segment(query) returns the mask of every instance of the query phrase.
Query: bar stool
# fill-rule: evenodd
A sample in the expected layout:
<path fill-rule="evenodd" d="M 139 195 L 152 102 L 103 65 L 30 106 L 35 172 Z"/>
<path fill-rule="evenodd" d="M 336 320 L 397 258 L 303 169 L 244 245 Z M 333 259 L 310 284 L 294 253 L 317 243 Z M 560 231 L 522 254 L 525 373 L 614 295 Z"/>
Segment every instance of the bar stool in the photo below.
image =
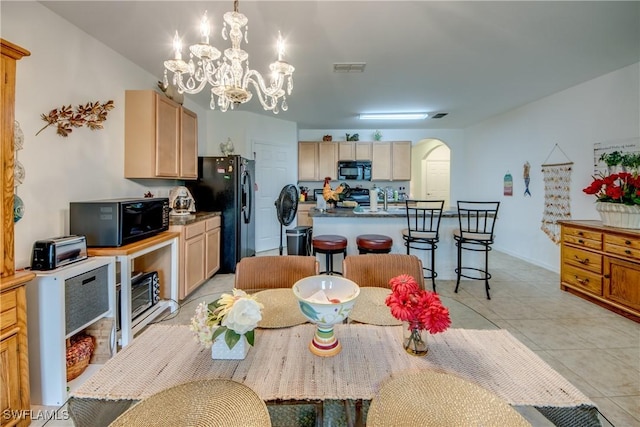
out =
<path fill-rule="evenodd" d="M 459 229 L 454 231 L 454 238 L 457 249 L 457 267 L 455 271 L 457 275 L 457 280 L 455 291 L 457 294 L 461 278 L 464 277 L 473 280 L 484 280 L 487 299 L 491 300 L 489 290 L 489 279 L 492 277 L 488 270 L 488 254 L 494 241 L 494 236 L 493 232 L 500 202 L 491 202 L 457 201 L 459 224 Z M 484 267 L 479 267 L 463 266 L 462 253 L 463 250 L 484 253 Z"/>
<path fill-rule="evenodd" d="M 391 251 L 393 242 L 391 237 L 385 235 L 375 234 L 365 234 L 357 236 L 356 241 L 359 253 L 359 254 L 376 253 L 390 253 Z"/>
<path fill-rule="evenodd" d="M 347 238 L 339 235 L 320 235 L 312 237 L 313 253 L 314 257 L 318 253 L 324 253 L 326 257 L 326 271 L 320 272 L 320 274 L 335 274 L 342 275 L 342 273 L 333 270 L 333 255 L 341 253 L 346 257 L 347 251 Z"/>
<path fill-rule="evenodd" d="M 407 228 L 401 231 L 406 249 L 408 255 L 411 249 L 417 250 L 421 250 L 430 252 L 430 266 L 422 268 L 429 275 L 423 277 L 426 279 L 431 279 L 433 291 L 436 292 L 436 286 L 435 279 L 437 275 L 435 268 L 435 251 L 438 247 L 440 222 L 444 203 L 444 200 L 406 200 L 405 204 L 406 208 Z"/>

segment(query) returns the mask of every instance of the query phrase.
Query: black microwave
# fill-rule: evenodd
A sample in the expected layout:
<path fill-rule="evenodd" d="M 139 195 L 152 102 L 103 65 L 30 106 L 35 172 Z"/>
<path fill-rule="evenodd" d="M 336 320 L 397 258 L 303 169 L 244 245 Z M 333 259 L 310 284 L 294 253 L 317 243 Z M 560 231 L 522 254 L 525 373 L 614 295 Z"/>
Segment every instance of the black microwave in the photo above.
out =
<path fill-rule="evenodd" d="M 119 247 L 149 237 L 169 229 L 169 198 L 144 198 L 142 199 L 118 199 L 76 202 L 70 202 L 70 233 L 74 235 L 85 235 L 87 247 Z"/>
<path fill-rule="evenodd" d="M 371 161 L 339 161 L 337 174 L 338 176 L 338 180 L 358 180 L 371 181 Z"/>

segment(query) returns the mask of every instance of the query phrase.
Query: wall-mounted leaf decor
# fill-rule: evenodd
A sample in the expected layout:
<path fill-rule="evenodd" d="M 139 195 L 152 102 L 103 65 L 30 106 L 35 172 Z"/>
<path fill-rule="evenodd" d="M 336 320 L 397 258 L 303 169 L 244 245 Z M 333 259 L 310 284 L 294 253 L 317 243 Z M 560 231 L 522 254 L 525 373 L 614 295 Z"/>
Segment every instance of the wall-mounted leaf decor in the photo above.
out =
<path fill-rule="evenodd" d="M 73 128 L 85 126 L 93 130 L 103 129 L 103 122 L 106 121 L 108 112 L 114 108 L 114 103 L 112 99 L 104 103 L 98 101 L 94 102 L 90 102 L 84 105 L 78 105 L 74 111 L 71 105 L 63 106 L 58 109 L 51 110 L 48 114 L 42 114 L 40 118 L 48 124 L 35 134 L 36 136 L 49 126 L 57 125 L 57 134 L 63 137 L 67 137 L 72 132 Z"/>

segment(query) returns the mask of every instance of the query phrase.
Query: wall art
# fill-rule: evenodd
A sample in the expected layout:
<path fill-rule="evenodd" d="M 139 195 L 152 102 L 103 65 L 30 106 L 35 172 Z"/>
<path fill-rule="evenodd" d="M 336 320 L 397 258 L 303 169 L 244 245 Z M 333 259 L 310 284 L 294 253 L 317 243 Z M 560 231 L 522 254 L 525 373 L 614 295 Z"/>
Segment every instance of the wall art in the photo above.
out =
<path fill-rule="evenodd" d="M 57 129 L 56 133 L 62 137 L 66 137 L 72 132 L 73 128 L 85 126 L 93 130 L 103 129 L 103 122 L 106 121 L 108 112 L 114 108 L 114 102 L 110 100 L 104 103 L 98 101 L 94 102 L 89 102 L 84 105 L 78 105 L 75 110 L 70 105 L 51 110 L 48 114 L 42 114 L 41 119 L 48 123 L 35 134 L 38 135 L 49 126 L 56 125 Z"/>

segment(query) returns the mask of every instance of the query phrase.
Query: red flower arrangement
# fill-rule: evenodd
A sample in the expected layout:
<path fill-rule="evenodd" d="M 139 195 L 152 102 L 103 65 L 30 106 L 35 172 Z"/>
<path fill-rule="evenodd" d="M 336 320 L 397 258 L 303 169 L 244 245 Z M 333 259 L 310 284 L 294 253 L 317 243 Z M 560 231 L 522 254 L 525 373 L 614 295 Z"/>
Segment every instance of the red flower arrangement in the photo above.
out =
<path fill-rule="evenodd" d="M 640 205 L 640 176 L 636 173 L 621 172 L 605 176 L 594 177 L 594 181 L 587 187 L 583 189 L 583 192 L 590 195 L 595 195 L 598 202 L 618 203 L 628 205 Z"/>
<path fill-rule="evenodd" d="M 427 351 L 419 331 L 427 330 L 431 334 L 443 332 L 450 326 L 451 322 L 448 309 L 443 305 L 438 295 L 434 292 L 421 289 L 413 277 L 405 274 L 392 278 L 389 282 L 392 292 L 385 300 L 385 304 L 390 307 L 391 313 L 396 319 L 409 323 L 408 328 L 410 335 L 404 342 L 405 350 L 410 353 L 424 355 Z M 417 350 L 420 346 L 424 346 L 424 351 Z"/>

